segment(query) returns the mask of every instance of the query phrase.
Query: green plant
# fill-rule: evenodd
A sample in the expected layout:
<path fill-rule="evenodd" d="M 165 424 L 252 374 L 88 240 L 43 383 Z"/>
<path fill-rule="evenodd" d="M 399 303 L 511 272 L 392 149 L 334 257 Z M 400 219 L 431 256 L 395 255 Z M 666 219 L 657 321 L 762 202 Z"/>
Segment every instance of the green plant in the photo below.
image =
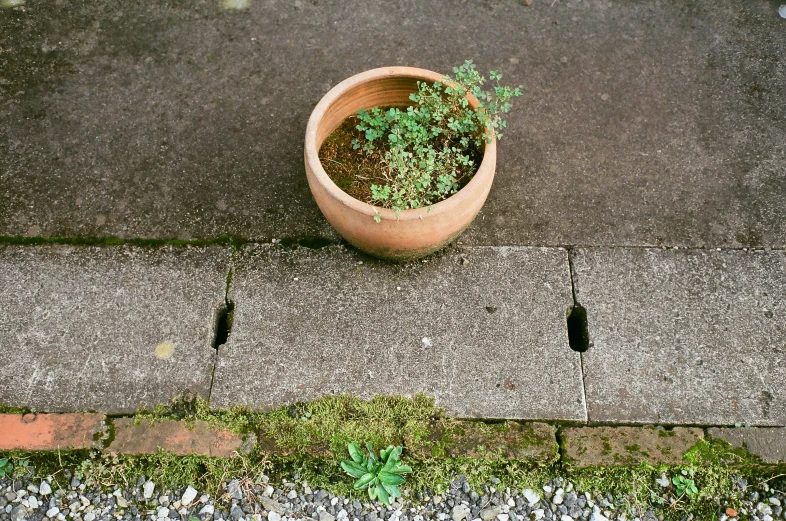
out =
<path fill-rule="evenodd" d="M 501 130 L 507 126 L 501 115 L 510 111 L 510 99 L 521 95 L 522 86 L 514 88 L 498 85 L 502 75 L 495 70 L 490 73 L 491 80 L 497 82 L 491 91 L 482 89 L 486 80 L 476 69 L 471 60 L 453 69 L 454 77 L 445 76 L 442 81 L 433 83 L 418 82 L 418 91 L 409 96 L 414 105 L 401 109 L 397 108 L 361 110 L 357 113 L 358 124 L 356 128 L 362 133 L 362 140 L 357 138 L 352 141 L 353 148 L 362 150 L 367 155 L 379 154 L 383 169 L 385 184 L 371 184 L 371 200 L 376 205 L 396 210 L 398 216 L 402 210 L 426 207 L 445 199 L 459 190 L 474 174 L 477 167 L 475 160 L 485 144 L 502 137 Z M 478 107 L 473 109 L 467 96 L 477 99 Z M 374 217 L 377 222 L 382 221 L 378 212 Z M 378 146 L 385 148 L 380 154 Z"/>
<path fill-rule="evenodd" d="M 390 505 L 390 498 L 401 497 L 399 486 L 405 479 L 400 475 L 413 471 L 408 465 L 401 465 L 399 460 L 402 450 L 401 446 L 395 447 L 391 445 L 380 451 L 379 459 L 376 455 L 372 446 L 367 443 L 368 455 L 356 444 L 350 443 L 347 448 L 352 459 L 342 461 L 341 466 L 347 473 L 358 479 L 354 484 L 354 489 L 358 490 L 366 488 L 371 499 L 378 499 L 386 505 Z"/>
<path fill-rule="evenodd" d="M 673 476 L 672 481 L 676 489 L 677 496 L 687 495 L 690 499 L 698 495 L 698 489 L 693 479 L 691 479 L 694 473 L 690 472 L 690 477 L 688 477 L 689 473 L 687 470 L 682 470 L 680 475 Z"/>
<path fill-rule="evenodd" d="M 4 477 L 11 474 L 14 467 L 9 458 L 0 458 L 0 477 Z"/>

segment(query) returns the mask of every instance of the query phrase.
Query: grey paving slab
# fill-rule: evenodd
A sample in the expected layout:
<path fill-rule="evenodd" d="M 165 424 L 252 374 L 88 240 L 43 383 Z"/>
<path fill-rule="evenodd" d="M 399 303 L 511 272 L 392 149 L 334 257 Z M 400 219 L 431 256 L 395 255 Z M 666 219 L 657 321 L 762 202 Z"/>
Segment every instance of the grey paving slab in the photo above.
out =
<path fill-rule="evenodd" d="M 183 393 L 208 397 L 215 354 L 212 344 L 215 312 L 225 298 L 229 253 L 223 248 L 177 248 L 143 249 L 126 247 L 0 246 L 0 350 L 3 360 L 0 366 L 0 404 L 55 412 L 93 410 L 110 413 L 129 413 L 140 407 L 164 403 Z"/>
<path fill-rule="evenodd" d="M 335 239 L 308 192 L 302 160 L 303 131 L 312 108 L 330 87 L 353 74 L 383 65 L 415 65 L 443 72 L 470 58 L 483 70 L 499 69 L 509 82 L 529 87 L 511 117 L 499 151 L 499 171 L 485 211 L 465 235 L 465 245 L 594 245 L 785 246 L 786 242 L 786 108 L 782 95 L 786 77 L 786 42 L 775 2 L 548 0 L 536 0 L 529 8 L 514 0 L 433 1 L 245 0 L 248 9 L 226 9 L 222 0 L 147 1 L 143 2 L 28 0 L 25 5 L 0 11 L 0 235 L 212 238 L 226 233 L 248 238 L 317 235 Z"/>
<path fill-rule="evenodd" d="M 575 250 L 571 253 L 577 301 L 586 308 L 591 346 L 582 356 L 590 421 L 715 425 L 749 424 L 763 426 L 786 425 L 786 251 L 722 251 L 600 248 Z"/>
<path fill-rule="evenodd" d="M 365 398 L 378 394 L 411 396 L 419 392 L 431 396 L 453 416 L 468 417 L 583 420 L 585 416 L 579 356 L 569 348 L 564 315 L 572 299 L 565 249 L 473 248 L 405 265 L 384 264 L 339 246 L 315 250 L 260 246 L 243 249 L 235 268 L 230 296 L 235 303 L 233 330 L 226 345 L 220 347 L 210 405 L 219 408 L 237 404 L 261 409 L 343 393 Z"/>

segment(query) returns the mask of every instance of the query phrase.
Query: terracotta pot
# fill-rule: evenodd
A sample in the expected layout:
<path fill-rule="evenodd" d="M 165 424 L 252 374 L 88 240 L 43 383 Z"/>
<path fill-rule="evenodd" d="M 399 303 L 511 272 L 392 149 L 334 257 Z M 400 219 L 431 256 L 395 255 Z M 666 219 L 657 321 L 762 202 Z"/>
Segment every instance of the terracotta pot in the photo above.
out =
<path fill-rule="evenodd" d="M 376 207 L 353 198 L 338 187 L 328 176 L 319 160 L 318 151 L 325 139 L 349 117 L 359 110 L 382 106 L 410 106 L 409 94 L 417 91 L 417 81 L 440 81 L 443 75 L 427 70 L 408 67 L 387 67 L 372 70 L 350 77 L 331 89 L 316 106 L 309 119 L 305 140 L 305 165 L 309 185 L 316 202 L 327 220 L 346 240 L 359 249 L 377 257 L 393 260 L 402 260 L 422 257 L 443 247 L 460 235 L 472 221 L 484 203 L 492 184 L 496 163 L 496 141 L 486 144 L 480 167 L 469 183 L 457 193 L 445 200 L 426 208 L 402 211 L 397 218 L 395 210 Z M 382 221 L 378 224 L 374 218 L 378 211 Z M 470 99 L 475 107 L 477 101 Z"/>

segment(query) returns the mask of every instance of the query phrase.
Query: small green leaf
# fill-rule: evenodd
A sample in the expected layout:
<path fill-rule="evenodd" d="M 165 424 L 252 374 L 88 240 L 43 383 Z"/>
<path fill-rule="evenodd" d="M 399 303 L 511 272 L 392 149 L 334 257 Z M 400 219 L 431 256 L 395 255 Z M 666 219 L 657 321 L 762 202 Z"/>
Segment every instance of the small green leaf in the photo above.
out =
<path fill-rule="evenodd" d="M 354 485 L 354 489 L 360 489 L 365 487 L 369 485 L 375 478 L 374 474 L 370 473 L 365 473 Z"/>
<path fill-rule="evenodd" d="M 389 471 L 397 466 L 399 461 L 399 457 L 402 451 L 402 447 L 391 447 L 386 464 L 383 468 L 384 471 Z"/>
<path fill-rule="evenodd" d="M 404 482 L 404 478 L 399 475 L 381 470 L 378 476 L 380 481 L 385 484 L 390 485 L 398 485 Z"/>
<path fill-rule="evenodd" d="M 389 472 L 394 474 L 398 474 L 411 473 L 412 471 L 411 467 L 407 465 L 400 465 L 398 466 L 393 468 L 388 471 Z"/>
<path fill-rule="evenodd" d="M 348 451 L 353 461 L 359 464 L 364 464 L 366 457 L 362 450 L 358 445 L 353 443 L 348 443 Z"/>
<path fill-rule="evenodd" d="M 376 485 L 377 496 L 382 503 L 388 506 L 390 505 L 389 499 L 389 495 L 387 491 L 381 482 L 378 482 Z"/>
<path fill-rule="evenodd" d="M 376 464 L 378 460 L 375 452 L 373 446 L 369 443 L 367 443 L 366 446 L 368 450 L 369 454 L 369 458 L 368 459 L 370 463 Z"/>
<path fill-rule="evenodd" d="M 347 473 L 356 478 L 360 478 L 367 473 L 367 469 L 366 469 L 353 461 L 345 460 L 341 462 L 341 466 Z"/>
<path fill-rule="evenodd" d="M 384 483 L 383 482 L 383 486 L 386 490 L 391 498 L 394 498 L 401 497 L 401 493 L 399 487 L 396 485 L 388 485 Z"/>

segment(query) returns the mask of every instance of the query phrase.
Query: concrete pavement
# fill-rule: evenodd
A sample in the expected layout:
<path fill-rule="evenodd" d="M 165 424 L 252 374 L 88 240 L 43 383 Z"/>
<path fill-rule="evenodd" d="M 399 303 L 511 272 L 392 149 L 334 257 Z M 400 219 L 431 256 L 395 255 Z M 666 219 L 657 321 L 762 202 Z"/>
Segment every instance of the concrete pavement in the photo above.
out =
<path fill-rule="evenodd" d="M 29 236 L 209 239 L 228 234 L 250 239 L 314 236 L 335 237 L 308 193 L 302 158 L 305 123 L 315 104 L 330 87 L 353 74 L 384 65 L 414 65 L 444 72 L 470 58 L 483 70 L 500 69 L 506 83 L 527 85 L 526 95 L 517 101 L 500 147 L 497 178 L 485 210 L 463 239 L 469 245 L 591 246 L 784 247 L 786 239 L 786 107 L 782 95 L 786 77 L 784 26 L 775 1 L 718 2 L 570 0 L 537 1 L 528 7 L 515 0 L 417 2 L 410 0 L 364 2 L 362 7 L 342 1 L 248 0 L 246 9 L 228 9 L 218 0 L 126 4 L 97 0 L 77 4 L 30 0 L 18 8 L 0 8 L 0 198 L 0 236 Z"/>
<path fill-rule="evenodd" d="M 786 426 L 785 385 L 786 107 L 781 96 L 786 79 L 784 24 L 773 1 L 725 2 L 536 0 L 530 8 L 513 1 L 367 2 L 360 8 L 345 2 L 252 0 L 241 10 L 215 0 L 126 4 L 96 0 L 76 4 L 31 0 L 0 11 L 0 346 L 7 362 L 0 367 L 0 404 L 54 411 L 128 412 L 184 392 L 210 398 L 217 407 L 241 404 L 265 408 L 330 392 L 431 394 L 454 415 L 598 422 Z M 508 83 L 528 85 L 500 145 L 497 178 L 484 211 L 455 246 L 423 263 L 394 266 L 373 261 L 342 245 L 320 214 L 308 191 L 302 163 L 303 132 L 310 110 L 329 88 L 354 73 L 382 65 L 407 64 L 443 71 L 471 57 L 481 70 L 500 69 Z M 28 245 L 26 239 L 98 242 L 103 238 L 201 240 L 210 247 Z M 581 355 L 570 350 L 565 314 L 575 297 L 587 312 L 590 348 Z M 215 350 L 216 318 L 228 288 L 236 317 L 227 343 Z M 390 381 L 366 380 L 358 356 L 398 370 Z M 317 250 L 267 246 L 274 237 L 328 248 Z M 253 242 L 238 249 L 213 243 L 224 234 Z"/>

